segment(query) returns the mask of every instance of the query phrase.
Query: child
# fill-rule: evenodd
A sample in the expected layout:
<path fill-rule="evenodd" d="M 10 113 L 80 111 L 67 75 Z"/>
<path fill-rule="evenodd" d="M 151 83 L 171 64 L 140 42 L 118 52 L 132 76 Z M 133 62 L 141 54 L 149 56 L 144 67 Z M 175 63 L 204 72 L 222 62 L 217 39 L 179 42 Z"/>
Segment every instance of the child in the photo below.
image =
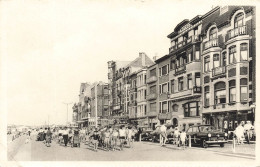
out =
<path fill-rule="evenodd" d="M 185 130 L 183 128 L 183 130 L 180 135 L 180 139 L 181 145 L 184 150 L 185 147 L 185 142 L 187 138 Z"/>

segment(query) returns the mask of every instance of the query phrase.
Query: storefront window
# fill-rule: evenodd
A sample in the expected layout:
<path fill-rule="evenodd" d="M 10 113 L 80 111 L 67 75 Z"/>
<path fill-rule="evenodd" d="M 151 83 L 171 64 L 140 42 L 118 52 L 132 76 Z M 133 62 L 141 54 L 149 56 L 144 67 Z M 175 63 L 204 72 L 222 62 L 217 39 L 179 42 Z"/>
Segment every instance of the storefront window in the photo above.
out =
<path fill-rule="evenodd" d="M 242 78 L 241 80 L 240 78 L 240 87 L 241 85 L 240 92 L 240 97 L 241 99 L 239 100 L 243 101 L 247 101 L 248 99 L 247 100 L 248 96 L 248 92 L 247 79 L 246 78 Z"/>
<path fill-rule="evenodd" d="M 236 63 L 237 62 L 236 53 L 236 46 L 233 46 L 229 48 L 229 64 Z"/>
<path fill-rule="evenodd" d="M 242 43 L 240 46 L 240 57 L 241 61 L 244 61 L 248 59 L 248 44 L 246 43 Z"/>
<path fill-rule="evenodd" d="M 232 102 L 236 102 L 236 81 L 235 80 L 231 80 L 230 82 L 229 80 L 229 90 L 230 94 L 229 98 L 230 104 Z"/>
<path fill-rule="evenodd" d="M 215 84 L 215 104 L 227 103 L 226 102 L 226 93 L 225 82 L 219 82 Z"/>

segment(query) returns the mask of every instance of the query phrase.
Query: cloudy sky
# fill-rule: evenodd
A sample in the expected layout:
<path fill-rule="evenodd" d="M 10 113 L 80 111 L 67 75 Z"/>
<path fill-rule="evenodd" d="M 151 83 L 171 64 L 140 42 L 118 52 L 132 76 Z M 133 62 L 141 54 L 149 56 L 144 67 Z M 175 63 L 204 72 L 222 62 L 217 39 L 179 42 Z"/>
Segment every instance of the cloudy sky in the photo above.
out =
<path fill-rule="evenodd" d="M 150 0 L 98 1 L 91 0 L 87 1 L 50 1 L 46 0 L 38 1 L 1 1 L 1 63 L 1 87 L 3 91 L 2 97 L 4 97 L 3 105 L 8 117 L 7 124 L 19 124 L 38 125 L 42 124 L 50 118 L 50 123 L 65 123 L 66 119 L 66 107 L 63 102 L 78 102 L 79 87 L 81 82 L 107 81 L 107 61 L 112 60 L 132 60 L 136 58 L 139 52 L 144 52 L 151 58 L 156 55 L 159 57 L 168 53 L 170 42 L 166 36 L 171 33 L 177 24 L 184 19 L 190 19 L 200 14 L 204 14 L 212 8 L 212 4 L 189 3 L 193 1 L 154 1 Z M 71 106 L 69 106 L 69 120 L 71 120 L 71 115 L 72 111 Z"/>

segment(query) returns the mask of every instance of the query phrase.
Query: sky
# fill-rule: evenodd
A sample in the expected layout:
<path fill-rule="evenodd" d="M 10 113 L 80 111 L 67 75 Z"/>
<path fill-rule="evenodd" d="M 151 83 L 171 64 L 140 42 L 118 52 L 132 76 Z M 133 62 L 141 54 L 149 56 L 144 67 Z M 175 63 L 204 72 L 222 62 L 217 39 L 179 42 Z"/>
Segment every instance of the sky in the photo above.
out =
<path fill-rule="evenodd" d="M 170 41 L 167 37 L 174 29 L 176 25 L 184 19 L 191 19 L 197 15 L 202 15 L 212 9 L 212 4 L 199 3 L 195 4 L 190 1 L 158 1 L 152 0 L 96 1 L 92 0 L 80 1 L 79 0 L 69 1 L 27 0 L 29 1 L 1 1 L 1 19 L 0 24 L 1 34 L 1 86 L 4 99 L 4 104 L 2 109 L 6 110 L 8 124 L 32 125 L 42 125 L 46 122 L 52 124 L 64 124 L 66 121 L 66 105 L 62 102 L 78 102 L 80 83 L 87 82 L 103 81 L 107 83 L 107 62 L 111 60 L 123 60 L 130 61 L 138 57 L 139 52 L 144 52 L 151 58 L 156 55 L 160 57 L 167 54 L 170 46 Z M 72 105 L 69 105 L 69 112 L 68 117 L 70 122 L 72 117 Z"/>

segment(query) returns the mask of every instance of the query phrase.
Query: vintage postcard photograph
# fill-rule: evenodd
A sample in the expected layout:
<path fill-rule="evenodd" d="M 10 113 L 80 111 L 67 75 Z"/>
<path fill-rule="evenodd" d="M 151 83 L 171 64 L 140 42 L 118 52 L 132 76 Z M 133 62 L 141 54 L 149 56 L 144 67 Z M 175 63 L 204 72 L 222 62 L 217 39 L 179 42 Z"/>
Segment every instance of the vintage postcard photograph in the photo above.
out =
<path fill-rule="evenodd" d="M 119 161 L 126 162 L 169 162 L 205 163 L 217 161 L 227 165 L 233 162 L 242 166 L 256 165 L 257 160 L 256 133 L 257 125 L 256 110 L 256 32 L 257 4 L 245 5 L 234 4 L 216 5 L 210 2 L 174 1 L 138 0 L 114 1 L 96 1 L 92 0 L 72 1 L 60 1 L 30 0 L 26 1 L 0 1 L 1 13 L 0 21 L 1 25 L 1 114 L 4 132 L 1 136 L 5 162 L 1 166 L 14 162 L 14 165 L 25 166 L 20 161 L 25 163 L 36 162 L 47 163 L 64 162 L 103 162 L 103 164 Z"/>

